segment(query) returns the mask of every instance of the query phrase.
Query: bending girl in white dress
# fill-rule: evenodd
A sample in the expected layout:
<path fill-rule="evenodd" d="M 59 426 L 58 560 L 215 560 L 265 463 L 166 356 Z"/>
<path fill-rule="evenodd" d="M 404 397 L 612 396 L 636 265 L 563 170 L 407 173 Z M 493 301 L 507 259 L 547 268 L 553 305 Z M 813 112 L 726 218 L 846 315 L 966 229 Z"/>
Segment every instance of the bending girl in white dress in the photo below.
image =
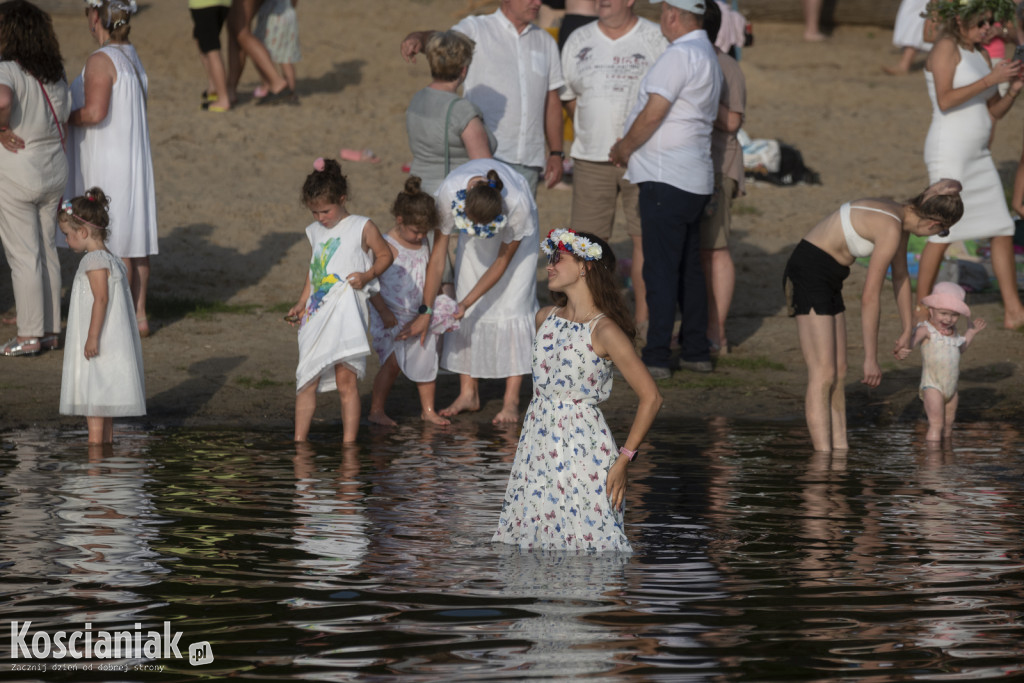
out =
<path fill-rule="evenodd" d="M 392 426 L 397 425 L 385 412 L 385 402 L 394 382 L 400 372 L 417 384 L 421 406 L 421 419 L 439 425 L 448 425 L 450 421 L 434 412 L 435 382 L 438 369 L 438 342 L 440 335 L 460 326 L 455 318 L 457 303 L 449 297 L 439 293 L 434 300 L 430 333 L 422 345 L 417 337 L 396 341 L 396 337 L 405 325 L 416 317 L 423 298 L 423 290 L 430 253 L 427 234 L 438 226 L 438 216 L 434 198 L 421 190 L 421 178 L 411 175 L 393 205 L 392 212 L 395 217 L 395 227 L 384 237 L 395 261 L 379 278 L 381 291 L 370 297 L 371 309 L 370 329 L 374 347 L 380 359 L 380 368 L 374 381 L 369 418 L 370 423 Z"/>
<path fill-rule="evenodd" d="M 357 381 L 365 375 L 366 357 L 371 353 L 366 335 L 368 323 L 367 298 L 380 289 L 376 279 L 392 264 L 392 253 L 375 224 L 367 217 L 349 214 L 345 206 L 347 198 L 347 182 L 337 161 L 318 158 L 302 189 L 302 200 L 316 220 L 305 229 L 312 248 L 310 264 L 300 298 L 285 318 L 289 323 L 300 326 L 298 337 L 299 353 L 295 415 L 295 442 L 307 441 L 316 405 L 316 393 L 339 390 L 344 443 L 356 441 L 361 411 Z"/>
<path fill-rule="evenodd" d="M 519 420 L 518 403 L 523 376 L 530 371 L 530 355 L 536 309 L 536 273 L 539 236 L 537 209 L 528 182 L 512 168 L 494 159 L 477 159 L 463 164 L 450 173 L 437 192 L 440 221 L 428 267 L 420 315 L 403 329 L 398 338 L 418 337 L 425 340 L 441 278 L 450 235 L 457 231 L 459 240 L 455 267 L 456 297 L 460 307 L 456 317 L 463 319 L 459 329 L 444 336 L 441 367 L 460 374 L 460 393 L 453 403 L 439 413 L 447 417 L 480 408 L 478 380 L 482 378 L 506 378 L 502 409 L 493 419 L 493 423 L 513 423 Z"/>
<path fill-rule="evenodd" d="M 542 246 L 549 257 L 546 276 L 556 306 L 542 308 L 535 317 L 536 332 L 533 344 L 533 399 L 528 407 L 496 531 L 492 539 L 530 549 L 631 551 L 623 526 L 627 465 L 634 459 L 662 403 L 662 396 L 633 346 L 634 324 L 615 282 L 615 259 L 607 243 L 593 235 L 562 229 L 552 231 Z M 617 449 L 609 428 L 598 406 L 611 392 L 613 362 L 640 399 L 637 411 L 622 447 Z"/>
<path fill-rule="evenodd" d="M 58 224 L 70 248 L 77 252 L 85 252 L 73 282 L 68 317 L 60 400 L 60 413 L 66 415 L 86 415 L 89 443 L 112 443 L 112 417 L 146 415 L 145 392 L 141 343 L 126 268 L 122 261 L 107 250 L 105 243 L 109 233 L 108 199 L 101 189 L 93 187 L 83 195 L 64 202 L 58 215 Z"/>

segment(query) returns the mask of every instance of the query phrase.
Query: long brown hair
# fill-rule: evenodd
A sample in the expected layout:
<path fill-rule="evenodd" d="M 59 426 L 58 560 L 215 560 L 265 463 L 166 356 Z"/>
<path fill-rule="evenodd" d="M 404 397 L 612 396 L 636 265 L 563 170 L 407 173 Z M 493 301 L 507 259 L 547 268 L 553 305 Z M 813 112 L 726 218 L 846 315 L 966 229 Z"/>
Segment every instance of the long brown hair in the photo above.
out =
<path fill-rule="evenodd" d="M 578 236 L 583 237 L 600 246 L 603 252 L 599 259 L 587 261 L 563 250 L 562 258 L 572 258 L 586 269 L 586 282 L 596 307 L 621 329 L 631 341 L 635 340 L 636 330 L 633 318 L 622 296 L 616 280 L 616 258 L 610 246 L 602 239 L 591 233 L 583 232 L 575 232 Z M 551 292 L 552 299 L 557 306 L 564 307 L 567 303 L 568 299 L 564 292 Z"/>
<path fill-rule="evenodd" d="M 0 54 L 4 60 L 17 62 L 23 69 L 34 77 L 46 83 L 56 83 L 64 78 L 64 69 L 58 40 L 54 32 L 51 18 L 47 13 L 26 0 L 9 0 L 0 4 Z"/>

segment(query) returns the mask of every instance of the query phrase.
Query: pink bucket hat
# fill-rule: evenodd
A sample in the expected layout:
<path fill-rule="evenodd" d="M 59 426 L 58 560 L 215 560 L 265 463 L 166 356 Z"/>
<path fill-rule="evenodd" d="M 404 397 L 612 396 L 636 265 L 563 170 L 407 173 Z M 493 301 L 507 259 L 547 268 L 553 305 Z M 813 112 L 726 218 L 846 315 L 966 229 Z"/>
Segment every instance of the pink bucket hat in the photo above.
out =
<path fill-rule="evenodd" d="M 939 282 L 934 287 L 931 294 L 921 299 L 921 303 L 930 308 L 953 311 L 965 316 L 970 316 L 970 308 L 965 304 L 966 291 L 960 286 L 952 282 Z"/>

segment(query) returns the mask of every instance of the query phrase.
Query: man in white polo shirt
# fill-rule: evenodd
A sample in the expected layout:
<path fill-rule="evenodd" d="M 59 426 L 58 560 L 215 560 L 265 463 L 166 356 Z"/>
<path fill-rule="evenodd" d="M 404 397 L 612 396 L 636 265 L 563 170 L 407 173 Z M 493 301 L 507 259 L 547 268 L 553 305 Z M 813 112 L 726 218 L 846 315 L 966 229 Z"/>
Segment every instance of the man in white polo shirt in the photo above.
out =
<path fill-rule="evenodd" d="M 613 164 L 628 165 L 626 179 L 638 184 L 644 259 L 643 272 L 650 318 L 647 340 L 641 356 L 655 380 L 671 376 L 670 346 L 677 304 L 682 316 L 679 338 L 681 348 L 680 367 L 700 372 L 712 371 L 706 333 L 708 313 L 705 282 L 700 261 L 700 218 L 714 190 L 714 174 L 711 156 L 711 131 L 717 114 L 722 78 L 714 48 L 701 26 L 707 0 L 665 0 L 660 19 L 661 28 L 670 45 L 643 79 L 637 102 L 626 123 L 625 136 L 613 145 L 610 155 Z"/>
<path fill-rule="evenodd" d="M 639 187 L 624 179 L 625 169 L 612 164 L 608 157 L 610 148 L 622 134 L 626 119 L 636 100 L 641 81 L 668 45 L 657 24 L 637 16 L 632 9 L 636 0 L 602 0 L 598 5 L 598 20 L 578 28 L 569 36 L 562 50 L 562 69 L 566 84 L 561 93 L 563 104 L 573 118 L 575 136 L 571 153 L 574 163 L 572 212 L 570 224 L 574 230 L 592 233 L 610 241 L 614 223 L 617 197 L 621 197 L 627 232 L 633 243 L 631 276 L 635 298 L 635 319 L 640 337 L 645 338 L 648 315 L 642 273 L 641 223 L 638 208 Z"/>
<path fill-rule="evenodd" d="M 535 193 L 541 172 L 549 188 L 561 181 L 563 160 L 561 107 L 558 92 L 563 84 L 558 48 L 550 34 L 534 25 L 541 4 L 540 0 L 502 0 L 499 9 L 492 14 L 466 17 L 451 28 L 468 36 L 476 42 L 473 59 L 464 84 L 464 96 L 481 109 L 486 127 L 495 133 L 498 145 L 494 156 L 522 173 Z M 411 32 L 402 42 L 401 53 L 408 62 L 422 49 L 433 30 Z M 551 151 L 545 155 L 545 138 Z"/>

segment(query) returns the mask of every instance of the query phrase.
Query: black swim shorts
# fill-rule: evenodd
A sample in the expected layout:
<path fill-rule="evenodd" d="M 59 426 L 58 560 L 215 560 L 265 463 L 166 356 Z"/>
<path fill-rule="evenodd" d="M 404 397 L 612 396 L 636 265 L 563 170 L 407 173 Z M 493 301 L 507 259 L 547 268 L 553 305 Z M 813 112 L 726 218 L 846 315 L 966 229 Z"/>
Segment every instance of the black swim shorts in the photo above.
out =
<path fill-rule="evenodd" d="M 807 315 L 813 310 L 816 314 L 833 316 L 846 311 L 841 291 L 843 282 L 850 275 L 850 268 L 839 263 L 828 253 L 805 240 L 801 240 L 794 250 L 787 263 L 783 276 L 783 284 L 790 316 Z"/>
<path fill-rule="evenodd" d="M 220 33 L 228 15 L 229 8 L 222 6 L 214 6 L 206 8 L 190 10 L 194 25 L 193 36 L 198 42 L 200 51 L 205 54 L 214 51 L 219 51 L 221 47 L 220 38 Z"/>

